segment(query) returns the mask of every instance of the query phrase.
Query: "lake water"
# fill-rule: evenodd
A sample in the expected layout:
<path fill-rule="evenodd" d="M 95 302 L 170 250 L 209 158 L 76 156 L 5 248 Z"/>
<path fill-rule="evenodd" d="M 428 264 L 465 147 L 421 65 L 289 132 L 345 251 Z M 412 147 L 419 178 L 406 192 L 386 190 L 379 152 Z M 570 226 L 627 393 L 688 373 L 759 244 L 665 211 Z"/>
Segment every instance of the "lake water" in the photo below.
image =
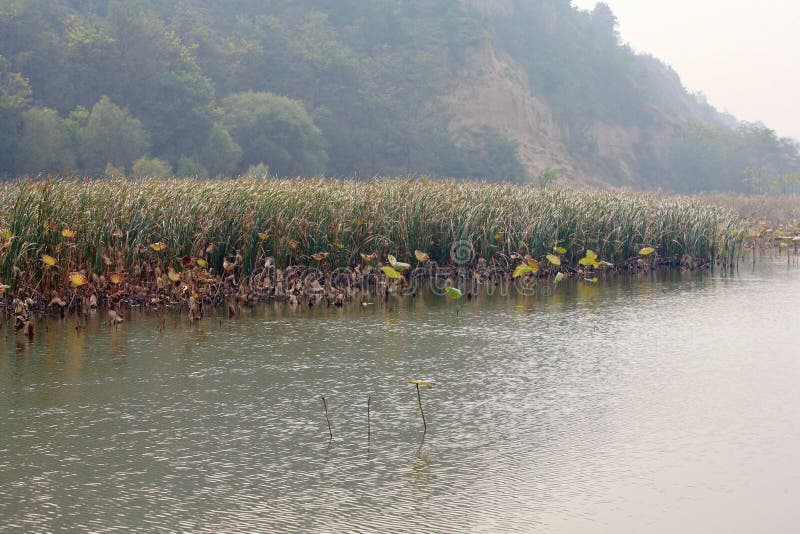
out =
<path fill-rule="evenodd" d="M 678 273 L 621 277 L 594 285 L 570 282 L 534 297 L 481 295 L 462 304 L 431 295 L 369 306 L 292 312 L 271 305 L 231 320 L 210 317 L 192 328 L 178 314 L 133 316 L 114 329 L 96 319 L 78 332 L 73 320 L 42 322 L 32 343 L 6 328 L 0 343 L 0 531 L 109 530 L 507 532 L 797 532 L 800 518 L 800 270 L 777 259 L 730 276 L 719 273 Z M 429 428 L 423 436 L 415 389 L 408 379 L 432 379 L 438 384 L 421 392 Z M 330 442 L 321 399 L 327 398 L 334 439 Z M 367 397 L 371 399 L 371 433 L 367 425 Z"/>

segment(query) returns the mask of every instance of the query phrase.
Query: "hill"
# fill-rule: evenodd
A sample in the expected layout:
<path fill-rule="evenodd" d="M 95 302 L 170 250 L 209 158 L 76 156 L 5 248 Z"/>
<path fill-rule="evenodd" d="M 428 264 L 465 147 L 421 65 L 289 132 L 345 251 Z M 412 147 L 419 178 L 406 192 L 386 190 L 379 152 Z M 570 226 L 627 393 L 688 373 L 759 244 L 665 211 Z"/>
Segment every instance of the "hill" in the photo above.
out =
<path fill-rule="evenodd" d="M 567 0 L 288 0 L 91 0 L 0 0 L 0 172 L 8 176 L 56 171 L 89 174 L 169 174 L 212 176 L 269 170 L 273 174 L 363 176 L 423 173 L 449 176 L 546 182 L 557 178 L 564 182 L 678 190 L 791 190 L 800 169 L 797 144 L 760 125 L 741 124 L 685 90 L 675 72 L 656 58 L 638 54 L 619 42 L 614 14 L 602 3 L 590 12 L 576 10 Z"/>

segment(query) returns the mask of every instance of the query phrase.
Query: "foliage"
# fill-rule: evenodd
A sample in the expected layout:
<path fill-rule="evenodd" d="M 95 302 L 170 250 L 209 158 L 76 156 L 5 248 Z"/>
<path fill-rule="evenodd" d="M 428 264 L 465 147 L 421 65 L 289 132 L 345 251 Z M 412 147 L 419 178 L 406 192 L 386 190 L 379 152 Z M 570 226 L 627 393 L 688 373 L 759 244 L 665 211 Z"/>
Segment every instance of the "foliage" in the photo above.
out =
<path fill-rule="evenodd" d="M 260 163 L 256 165 L 252 165 L 248 168 L 244 174 L 245 177 L 252 178 L 264 178 L 270 176 L 269 167 L 263 163 Z"/>
<path fill-rule="evenodd" d="M 54 109 L 43 108 L 26 109 L 22 114 L 22 130 L 18 140 L 19 146 L 17 157 L 16 170 L 19 174 L 33 175 L 61 170 L 75 169 L 75 148 L 65 122 Z"/>
<path fill-rule="evenodd" d="M 0 133 L 0 173 L 11 171 L 14 167 L 13 161 L 17 154 L 19 138 L 19 132 L 22 122 L 22 114 L 28 105 L 31 94 L 31 90 L 26 80 L 18 73 L 10 72 L 10 63 L 0 54 Z"/>
<path fill-rule="evenodd" d="M 167 162 L 153 158 L 141 157 L 132 164 L 131 171 L 131 176 L 138 178 L 165 178 L 169 177 L 173 174 L 171 166 Z"/>
<path fill-rule="evenodd" d="M 247 165 L 254 165 L 264 161 L 275 174 L 283 176 L 312 176 L 322 174 L 325 170 L 327 155 L 324 149 L 324 141 L 320 130 L 314 124 L 301 102 L 270 93 L 238 93 L 227 97 L 222 101 L 226 121 L 234 141 L 242 148 L 241 163 Z"/>
<path fill-rule="evenodd" d="M 350 180 L 245 178 L 236 180 L 150 179 L 132 181 L 59 179 L 12 182 L 0 188 L 0 229 L 12 236 L 0 256 L 0 280 L 8 282 L 19 277 L 40 277 L 43 267 L 40 256 L 47 253 L 59 262 L 99 272 L 108 270 L 102 255 L 113 247 L 117 272 L 132 272 L 156 250 L 163 265 L 178 267 L 183 256 L 202 258 L 217 272 L 223 272 L 225 259 L 239 254 L 242 273 L 250 274 L 263 265 L 256 260 L 271 256 L 279 268 L 316 254 L 332 268 L 360 265 L 362 255 L 393 256 L 396 273 L 413 261 L 415 250 L 425 250 L 431 261 L 446 266 L 451 260 L 451 244 L 467 242 L 474 252 L 473 266 L 484 260 L 514 268 L 511 258 L 523 252 L 537 258 L 554 257 L 547 262 L 575 265 L 590 251 L 615 264 L 637 258 L 643 247 L 653 247 L 661 258 L 677 263 L 700 264 L 735 257 L 740 238 L 739 218 L 730 211 L 689 198 L 613 192 L 584 192 L 567 189 L 416 179 L 359 182 Z M 61 228 L 75 233 L 65 248 Z M 553 243 L 559 243 L 566 254 L 553 256 Z"/>
<path fill-rule="evenodd" d="M 623 176 L 633 176 L 636 185 L 685 191 L 716 190 L 789 193 L 800 170 L 797 144 L 760 125 L 743 124 L 711 107 L 702 96 L 689 94 L 672 68 L 619 42 L 613 11 L 603 2 L 590 11 L 577 10 L 568 0 L 508 2 L 433 0 L 229 0 L 133 1 L 0 0 L 0 175 L 56 169 L 91 175 L 101 175 L 108 164 L 122 169 L 141 156 L 163 160 L 182 173 L 200 176 L 235 176 L 262 162 L 279 175 L 318 174 L 365 177 L 414 173 L 540 183 L 554 180 L 552 172 L 530 177 L 514 140 L 500 130 L 454 132 L 444 97 L 488 51 L 509 57 L 524 69 L 535 97 L 545 101 L 555 120 L 550 135 L 569 150 L 570 166 L 610 183 L 620 184 Z M 597 131 L 623 130 L 636 139 L 629 154 L 608 156 Z M 111 101 L 127 113 L 117 130 L 99 129 L 95 109 L 108 110 Z M 247 110 L 257 110 L 264 124 L 247 115 Z"/>
<path fill-rule="evenodd" d="M 208 177 L 208 171 L 201 164 L 195 156 L 191 157 L 183 156 L 178 160 L 175 175 L 181 177 L 186 177 L 203 178 Z"/>
<path fill-rule="evenodd" d="M 242 156 L 243 152 L 242 148 L 235 142 L 227 129 L 220 124 L 216 124 L 211 128 L 207 139 L 198 152 L 196 159 L 204 168 L 207 174 L 213 177 L 227 176 L 231 176 L 235 174 Z"/>
<path fill-rule="evenodd" d="M 92 109 L 85 128 L 81 135 L 81 157 L 82 167 L 89 175 L 100 175 L 109 163 L 116 167 L 128 168 L 134 160 L 148 153 L 150 143 L 148 134 L 139 120 L 133 117 L 125 110 L 112 103 L 107 97 L 103 97 Z"/>

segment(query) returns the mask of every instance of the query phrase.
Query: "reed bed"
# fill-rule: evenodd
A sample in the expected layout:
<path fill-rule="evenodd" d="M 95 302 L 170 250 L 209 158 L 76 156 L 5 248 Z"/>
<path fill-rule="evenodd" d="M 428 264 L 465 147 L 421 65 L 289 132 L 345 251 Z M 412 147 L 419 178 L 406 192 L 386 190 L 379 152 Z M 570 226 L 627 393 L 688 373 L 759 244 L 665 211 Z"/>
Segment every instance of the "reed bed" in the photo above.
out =
<path fill-rule="evenodd" d="M 83 275 L 90 284 L 115 274 L 131 280 L 202 267 L 209 277 L 233 276 L 237 283 L 263 270 L 264 266 L 310 265 L 325 271 L 354 268 L 362 264 L 364 255 L 375 255 L 378 266 L 391 253 L 398 261 L 416 264 L 415 250 L 424 251 L 436 265 L 468 267 L 487 263 L 512 270 L 521 256 L 543 259 L 557 247 L 563 247 L 561 271 L 573 270 L 589 248 L 617 268 L 634 268 L 642 262 L 637 253 L 644 247 L 654 247 L 659 263 L 688 267 L 734 263 L 742 237 L 740 219 L 730 210 L 694 198 L 600 191 L 526 187 L 508 184 L 445 181 L 424 178 L 380 179 L 368 181 L 317 179 L 154 180 L 52 178 L 10 182 L 0 187 L 0 281 L 7 295 L 23 290 L 29 295 L 51 291 L 63 296 L 76 289 L 73 274 Z"/>
<path fill-rule="evenodd" d="M 730 209 L 749 222 L 750 226 L 766 225 L 774 228 L 782 226 L 796 228 L 800 227 L 800 195 L 777 196 L 773 195 L 743 195 L 721 194 L 706 194 L 698 197 L 707 203 Z"/>

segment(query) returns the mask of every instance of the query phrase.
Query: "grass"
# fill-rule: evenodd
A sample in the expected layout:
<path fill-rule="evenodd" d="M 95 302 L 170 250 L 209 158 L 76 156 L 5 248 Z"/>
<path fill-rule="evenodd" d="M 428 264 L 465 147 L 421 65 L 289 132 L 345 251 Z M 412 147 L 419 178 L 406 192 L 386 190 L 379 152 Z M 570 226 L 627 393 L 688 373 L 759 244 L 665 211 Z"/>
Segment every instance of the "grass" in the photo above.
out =
<path fill-rule="evenodd" d="M 376 253 L 380 261 L 388 254 L 416 265 L 414 250 L 426 251 L 438 265 L 453 264 L 453 244 L 460 246 L 457 258 L 468 266 L 484 261 L 513 270 L 517 254 L 543 259 L 556 245 L 565 248 L 564 266 L 575 266 L 589 248 L 614 265 L 634 265 L 641 247 L 654 247 L 660 260 L 674 265 L 695 266 L 735 262 L 742 235 L 740 219 L 731 209 L 712 205 L 696 198 L 613 192 L 530 187 L 491 183 L 467 183 L 420 178 L 367 181 L 315 179 L 159 180 L 92 180 L 53 178 L 10 182 L 0 187 L 0 283 L 33 291 L 70 287 L 70 273 L 81 272 L 91 281 L 96 274 L 122 273 L 141 278 L 154 269 L 182 271 L 181 258 L 203 258 L 212 277 L 228 274 L 225 264 L 240 279 L 255 273 L 269 257 L 277 267 L 302 264 L 328 269 L 352 267 L 361 263 L 361 254 Z M 43 254 L 57 259 L 56 266 L 48 266 L 42 259 Z M 163 251 L 153 250 L 158 242 L 166 245 Z"/>
<path fill-rule="evenodd" d="M 772 227 L 789 226 L 796 228 L 800 227 L 800 195 L 777 196 L 771 195 L 743 195 L 721 194 L 707 194 L 700 197 L 705 202 L 725 208 L 730 209 L 749 222 L 752 227 L 761 224 Z"/>

